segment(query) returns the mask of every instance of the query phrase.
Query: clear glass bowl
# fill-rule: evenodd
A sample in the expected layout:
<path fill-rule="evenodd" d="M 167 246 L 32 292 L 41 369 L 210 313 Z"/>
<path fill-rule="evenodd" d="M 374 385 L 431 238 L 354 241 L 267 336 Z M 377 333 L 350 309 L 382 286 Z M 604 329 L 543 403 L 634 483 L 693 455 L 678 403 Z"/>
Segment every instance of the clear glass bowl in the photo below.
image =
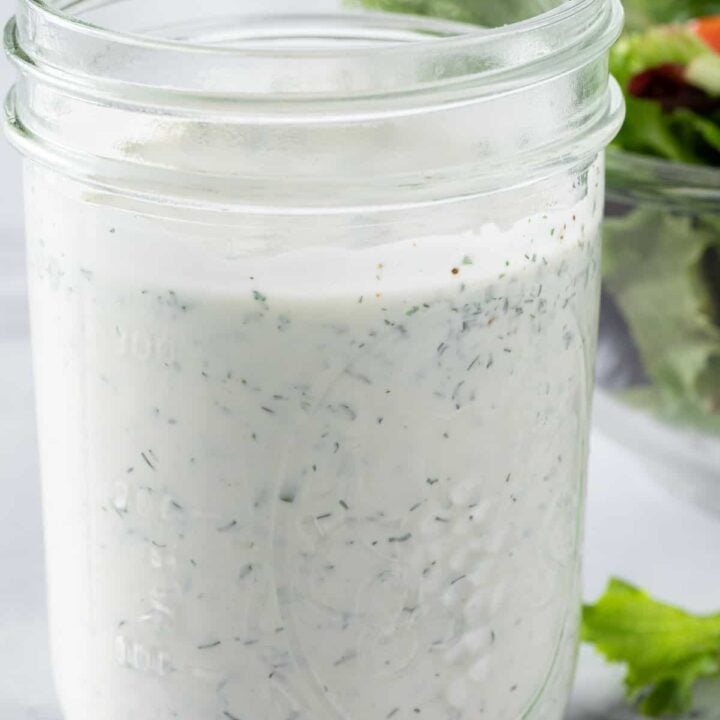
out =
<path fill-rule="evenodd" d="M 596 416 L 600 429 L 637 452 L 650 464 L 657 478 L 706 507 L 720 513 L 720 170 L 664 161 L 612 150 L 608 154 L 608 191 L 606 219 L 603 298 L 601 315 Z"/>

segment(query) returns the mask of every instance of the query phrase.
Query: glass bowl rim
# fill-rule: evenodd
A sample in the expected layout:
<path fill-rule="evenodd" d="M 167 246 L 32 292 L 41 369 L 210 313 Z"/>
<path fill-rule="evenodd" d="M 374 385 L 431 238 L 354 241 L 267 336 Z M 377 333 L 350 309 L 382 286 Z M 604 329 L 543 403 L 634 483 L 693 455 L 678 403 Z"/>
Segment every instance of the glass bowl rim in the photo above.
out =
<path fill-rule="evenodd" d="M 671 209 L 692 209 L 696 207 L 704 212 L 720 213 L 720 167 L 684 163 L 626 151 L 612 146 L 606 152 L 607 166 L 607 186 L 608 194 L 611 199 L 669 204 Z"/>

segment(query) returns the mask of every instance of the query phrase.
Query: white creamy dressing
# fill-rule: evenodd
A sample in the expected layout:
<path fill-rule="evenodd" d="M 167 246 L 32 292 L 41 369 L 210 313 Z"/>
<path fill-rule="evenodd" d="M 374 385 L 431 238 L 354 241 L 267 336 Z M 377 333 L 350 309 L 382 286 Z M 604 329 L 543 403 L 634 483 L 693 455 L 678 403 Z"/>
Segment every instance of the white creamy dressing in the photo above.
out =
<path fill-rule="evenodd" d="M 32 307 L 44 487 L 53 653 L 66 720 L 462 720 L 559 720 L 569 690 L 576 647 L 579 535 L 597 305 L 602 166 L 598 161 L 587 174 L 587 192 L 570 206 L 448 235 L 436 233 L 361 245 L 303 246 L 279 252 L 230 250 L 199 226 L 126 212 L 83 197 L 42 169 L 29 169 L 27 181 Z M 43 216 L 33 215 L 34 202 L 43 202 Z"/>

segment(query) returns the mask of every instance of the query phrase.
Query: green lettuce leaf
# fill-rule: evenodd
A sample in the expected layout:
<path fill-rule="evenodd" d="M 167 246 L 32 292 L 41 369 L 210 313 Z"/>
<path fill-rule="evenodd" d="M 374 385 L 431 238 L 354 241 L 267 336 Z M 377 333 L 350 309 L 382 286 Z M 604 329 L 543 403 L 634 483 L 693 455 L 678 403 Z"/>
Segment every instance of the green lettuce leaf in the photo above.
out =
<path fill-rule="evenodd" d="M 666 114 L 656 102 L 626 97 L 627 114 L 625 123 L 614 141 L 613 146 L 639 154 L 656 156 L 667 160 L 692 164 L 720 165 L 720 114 L 717 119 L 704 117 L 694 112 L 682 108 Z"/>
<path fill-rule="evenodd" d="M 697 57 L 691 61 L 687 67 L 686 76 L 688 82 L 701 89 L 713 96 L 720 96 L 720 54 L 708 54 Z"/>
<path fill-rule="evenodd" d="M 626 321 L 652 386 L 652 398 L 639 396 L 642 402 L 652 405 L 665 419 L 685 423 L 690 421 L 704 429 L 720 430 L 720 327 L 717 323 L 717 309 L 720 302 L 720 278 L 716 259 L 720 248 L 720 220 L 716 217 L 693 217 L 669 214 L 662 208 L 642 207 L 621 218 L 607 218 L 604 227 L 605 254 L 604 261 L 604 287 L 613 297 Z"/>
<path fill-rule="evenodd" d="M 671 113 L 668 121 L 672 131 L 680 144 L 684 147 L 687 153 L 695 152 L 699 162 L 716 165 L 720 163 L 720 113 L 713 117 L 705 117 L 686 109 L 679 109 Z"/>
<path fill-rule="evenodd" d="M 695 131 L 692 127 L 680 137 L 677 133 L 677 126 L 684 122 L 679 118 L 671 118 L 675 113 L 670 114 L 664 113 L 660 105 L 654 102 L 628 97 L 626 101 L 626 121 L 614 141 L 613 146 L 635 153 L 660 157 L 671 161 L 696 164 L 704 162 L 705 148 L 693 135 Z M 694 118 L 700 117 L 693 114 Z"/>
<path fill-rule="evenodd" d="M 625 682 L 628 696 L 638 701 L 641 712 L 649 716 L 676 715 L 689 711 L 692 706 L 692 689 L 698 679 L 720 674 L 720 615 L 696 616 L 675 607 L 658 602 L 641 590 L 621 580 L 612 579 L 604 595 L 595 605 L 585 605 L 583 613 L 583 640 L 592 644 L 611 662 L 625 663 L 627 667 Z"/>
<path fill-rule="evenodd" d="M 671 25 L 651 29 L 643 33 L 624 35 L 612 48 L 610 62 L 610 70 L 624 89 L 634 76 L 650 68 L 669 63 L 686 65 L 697 58 L 713 54 L 711 49 L 686 25 Z"/>
<path fill-rule="evenodd" d="M 672 161 L 699 164 L 720 165 L 720 112 L 716 116 L 704 116 L 687 109 L 678 109 L 666 113 L 657 101 L 631 97 L 627 91 L 632 78 L 649 69 L 665 64 L 680 64 L 688 67 L 688 73 L 702 90 L 711 91 L 720 81 L 720 64 L 716 55 L 688 26 L 673 25 L 664 27 L 653 28 L 644 33 L 625 36 L 618 41 L 611 51 L 610 68 L 626 95 L 627 112 L 625 123 L 614 142 L 615 146 L 631 152 L 656 156 Z"/>

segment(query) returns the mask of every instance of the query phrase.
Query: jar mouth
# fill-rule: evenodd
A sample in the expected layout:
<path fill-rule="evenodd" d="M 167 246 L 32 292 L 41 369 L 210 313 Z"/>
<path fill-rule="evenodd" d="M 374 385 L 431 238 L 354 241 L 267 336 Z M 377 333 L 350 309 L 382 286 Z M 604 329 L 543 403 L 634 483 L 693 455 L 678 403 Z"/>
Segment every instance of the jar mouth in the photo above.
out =
<path fill-rule="evenodd" d="M 447 46 L 471 44 L 487 38 L 490 33 L 506 36 L 510 34 L 524 34 L 569 22 L 590 11 L 597 12 L 598 0 L 538 0 L 539 11 L 531 16 L 498 25 L 474 24 L 436 17 L 424 18 L 418 15 L 381 12 L 385 19 L 392 14 L 399 20 L 412 16 L 414 28 L 426 32 L 428 36 L 411 38 L 416 43 L 431 43 L 438 49 L 440 42 Z M 106 24 L 83 18 L 86 5 L 91 12 L 98 3 L 79 0 L 72 0 L 65 5 L 60 2 L 48 2 L 44 0 L 22 0 L 23 4 L 33 7 L 47 18 L 53 18 L 58 23 L 75 28 L 78 33 L 85 35 L 91 34 L 108 40 L 129 44 L 149 44 L 159 47 L 234 53 L 238 51 L 237 43 L 218 40 L 212 42 L 188 37 L 173 39 L 146 32 L 134 32 L 112 27 L 110 23 Z M 293 49 L 291 56 L 327 54 L 327 49 L 310 46 Z M 361 48 L 345 48 L 341 51 L 362 54 L 366 52 Z M 397 44 L 404 44 L 409 38 L 396 37 Z M 274 54 L 278 52 L 277 47 L 265 49 L 267 53 Z M 248 14 L 250 20 L 260 18 L 264 15 Z M 304 13 L 321 17 L 325 13 Z M 361 7 L 355 1 L 355 8 Z M 391 44 L 386 50 L 393 50 Z M 374 47 L 372 53 L 379 49 Z"/>
<path fill-rule="evenodd" d="M 39 0 L 20 0 L 17 16 L 7 26 L 4 44 L 21 72 L 5 107 L 5 126 L 12 141 L 25 153 L 66 173 L 107 187 L 189 203 L 199 198 L 223 206 L 263 206 L 271 193 L 274 201 L 291 207 L 401 206 L 442 202 L 524 184 L 592 160 L 620 128 L 624 107 L 617 85 L 608 78 L 607 52 L 623 25 L 621 0 L 480 0 L 474 8 L 554 6 L 539 15 L 495 28 L 381 12 L 267 14 L 288 0 L 242 0 L 242 8 L 260 7 L 267 12 L 228 17 L 226 9 L 237 9 L 237 0 L 205 0 L 202 20 L 193 19 L 197 2 L 185 0 L 66 0 L 74 15 Z M 131 32 L 136 14 L 145 34 Z M 338 5 L 345 0 L 316 0 Z"/>
<path fill-rule="evenodd" d="M 40 72 L 74 86 L 112 93 L 114 85 L 122 84 L 124 96 L 152 91 L 160 104 L 176 96 L 213 100 L 251 100 L 264 103 L 342 101 L 346 103 L 376 97 L 397 99 L 456 91 L 454 99 L 498 92 L 579 65 L 606 51 L 618 36 L 623 22 L 619 0 L 524 0 L 515 4 L 542 8 L 536 15 L 494 27 L 383 12 L 301 13 L 288 14 L 263 12 L 277 0 L 246 0 L 248 14 L 222 15 L 226 0 L 211 0 L 206 7 L 218 8 L 212 23 L 189 16 L 169 25 L 161 15 L 137 28 L 128 19 L 139 0 L 59 0 L 21 0 L 16 17 L 6 26 L 5 47 L 11 58 L 26 72 Z M 319 65 L 333 64 L 334 73 L 320 72 Z M 264 10 L 261 14 L 253 11 L 257 4 Z"/>

